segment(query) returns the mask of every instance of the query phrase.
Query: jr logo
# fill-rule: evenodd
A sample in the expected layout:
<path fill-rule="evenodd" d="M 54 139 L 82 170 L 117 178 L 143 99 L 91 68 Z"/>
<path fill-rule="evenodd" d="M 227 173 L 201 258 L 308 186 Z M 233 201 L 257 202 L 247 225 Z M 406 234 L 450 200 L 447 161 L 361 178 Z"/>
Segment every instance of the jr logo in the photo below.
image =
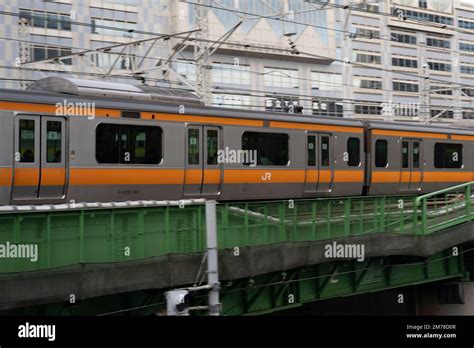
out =
<path fill-rule="evenodd" d="M 271 181 L 271 175 L 273 174 L 269 173 L 266 173 L 261 177 L 262 181 Z"/>

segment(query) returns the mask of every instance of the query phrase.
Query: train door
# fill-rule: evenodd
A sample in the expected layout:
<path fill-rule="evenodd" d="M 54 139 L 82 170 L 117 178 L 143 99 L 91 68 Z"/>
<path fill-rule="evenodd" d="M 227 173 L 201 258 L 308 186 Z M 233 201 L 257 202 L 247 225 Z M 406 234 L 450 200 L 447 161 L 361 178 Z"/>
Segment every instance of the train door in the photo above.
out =
<path fill-rule="evenodd" d="M 324 133 L 307 133 L 306 144 L 307 147 L 306 154 L 305 193 L 319 193 L 330 192 L 332 188 L 334 177 L 334 173 L 332 141 L 332 136 Z"/>
<path fill-rule="evenodd" d="M 422 141 L 418 139 L 402 139 L 401 144 L 401 154 L 402 158 L 401 163 L 400 191 L 417 191 L 421 187 L 422 177 Z"/>
<path fill-rule="evenodd" d="M 330 192 L 332 188 L 334 177 L 333 145 L 332 137 L 330 134 L 320 133 L 318 134 L 319 152 L 319 170 L 317 192 L 321 193 Z"/>
<path fill-rule="evenodd" d="M 318 155 L 317 147 L 318 141 L 318 133 L 308 133 L 306 137 L 306 160 L 305 183 L 305 193 L 316 193 L 319 174 Z"/>
<path fill-rule="evenodd" d="M 188 126 L 186 134 L 186 162 L 184 194 L 191 196 L 201 195 L 206 196 L 214 196 L 218 194 L 220 190 L 222 178 L 222 164 L 218 163 L 218 152 L 221 148 L 222 138 L 221 129 L 217 127 L 207 126 Z"/>
<path fill-rule="evenodd" d="M 15 121 L 15 137 L 14 176 L 12 194 L 12 200 L 64 199 L 66 186 L 65 145 L 65 119 L 54 117 L 28 116 L 19 116 Z"/>

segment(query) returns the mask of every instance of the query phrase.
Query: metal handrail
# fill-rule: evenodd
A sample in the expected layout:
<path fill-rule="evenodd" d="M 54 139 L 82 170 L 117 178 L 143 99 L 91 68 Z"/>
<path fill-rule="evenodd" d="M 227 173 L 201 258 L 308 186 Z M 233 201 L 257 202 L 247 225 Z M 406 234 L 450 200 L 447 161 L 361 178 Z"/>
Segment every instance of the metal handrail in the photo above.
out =
<path fill-rule="evenodd" d="M 462 188 L 473 185 L 474 181 L 470 181 L 472 182 L 469 182 L 451 187 L 441 190 L 433 192 L 417 197 L 415 201 L 416 206 L 419 206 L 422 200 L 445 193 L 446 193 Z"/>

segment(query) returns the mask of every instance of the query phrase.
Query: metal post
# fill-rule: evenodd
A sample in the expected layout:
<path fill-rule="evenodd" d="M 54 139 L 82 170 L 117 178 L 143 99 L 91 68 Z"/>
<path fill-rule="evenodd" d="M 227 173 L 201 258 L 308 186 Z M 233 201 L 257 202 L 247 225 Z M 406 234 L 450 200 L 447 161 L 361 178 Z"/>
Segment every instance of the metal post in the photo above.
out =
<path fill-rule="evenodd" d="M 423 72 L 422 88 L 421 101 L 420 120 L 425 123 L 429 123 L 431 121 L 430 96 L 431 91 L 430 76 L 430 68 L 427 63 L 422 66 Z"/>
<path fill-rule="evenodd" d="M 216 208 L 216 201 L 206 201 L 206 230 L 208 270 L 208 284 L 211 288 L 209 292 L 209 316 L 220 316 L 220 311 L 219 290 L 220 286 L 218 276 L 218 260 L 217 237 Z"/>
<path fill-rule="evenodd" d="M 19 51 L 20 83 L 20 87 L 23 91 L 28 87 L 28 83 L 26 80 L 26 72 L 24 68 L 25 67 L 20 64 L 25 63 L 30 61 L 30 45 L 28 41 L 30 39 L 29 34 L 30 34 L 29 29 L 29 24 L 27 19 L 21 18 L 18 22 L 18 34 L 20 40 L 19 43 Z"/>

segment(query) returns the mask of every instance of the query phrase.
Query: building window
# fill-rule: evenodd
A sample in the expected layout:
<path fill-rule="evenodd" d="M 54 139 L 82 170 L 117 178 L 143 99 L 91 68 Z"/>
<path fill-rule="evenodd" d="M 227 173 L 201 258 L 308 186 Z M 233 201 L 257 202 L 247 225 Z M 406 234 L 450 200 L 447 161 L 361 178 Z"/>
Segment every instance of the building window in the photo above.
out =
<path fill-rule="evenodd" d="M 462 96 L 467 97 L 474 97 L 474 88 L 463 88 L 461 89 L 462 95 Z"/>
<path fill-rule="evenodd" d="M 461 65 L 460 68 L 462 74 L 474 74 L 474 66 L 469 66 Z"/>
<path fill-rule="evenodd" d="M 453 119 L 454 115 L 454 114 L 453 110 L 439 109 L 435 109 L 431 108 L 430 111 L 431 118 L 432 117 L 442 118 Z"/>
<path fill-rule="evenodd" d="M 341 100 L 336 99 L 318 98 L 319 99 L 313 98 L 312 105 L 312 113 L 314 116 L 339 117 L 343 117 L 343 104 Z"/>
<path fill-rule="evenodd" d="M 275 112 L 283 112 L 288 113 L 301 114 L 303 110 L 299 103 L 299 99 L 297 97 L 289 96 L 271 95 L 273 96 L 266 96 L 265 105 L 265 110 Z"/>
<path fill-rule="evenodd" d="M 418 93 L 419 91 L 419 87 L 417 83 L 413 83 L 401 82 L 393 81 L 393 90 L 395 91 L 413 93 Z"/>
<path fill-rule="evenodd" d="M 57 58 L 70 55 L 72 54 L 72 49 L 54 46 L 35 45 L 32 48 L 32 61 L 39 61 L 47 59 Z M 72 58 L 68 58 L 60 61 L 66 65 L 72 65 Z"/>
<path fill-rule="evenodd" d="M 229 94 L 213 94 L 213 105 L 218 106 L 230 108 L 234 108 L 238 109 L 243 108 L 247 109 L 251 107 L 251 98 L 249 95 Z"/>
<path fill-rule="evenodd" d="M 434 62 L 428 62 L 428 64 L 431 70 L 438 71 L 451 72 L 452 70 L 451 64 L 446 63 Z"/>
<path fill-rule="evenodd" d="M 444 95 L 451 95 L 453 94 L 453 90 L 452 87 L 448 86 L 438 85 L 432 85 L 431 88 L 431 92 L 435 94 Z"/>
<path fill-rule="evenodd" d="M 269 87 L 286 88 L 298 88 L 299 84 L 298 83 L 298 71 L 294 70 L 279 68 L 265 67 L 263 75 L 264 75 L 264 80 L 265 86 Z"/>
<path fill-rule="evenodd" d="M 391 35 L 391 41 L 408 44 L 411 44 L 416 45 L 417 41 L 416 35 L 405 34 L 401 33 L 393 32 Z"/>
<path fill-rule="evenodd" d="M 380 140 L 376 140 L 375 147 L 375 166 L 378 167 L 383 167 L 383 168 L 387 167 L 388 163 L 388 143 L 386 140 L 382 140 L 378 139 Z"/>
<path fill-rule="evenodd" d="M 464 20 L 458 20 L 459 28 L 468 29 L 474 30 L 474 22 L 472 22 Z"/>
<path fill-rule="evenodd" d="M 133 126 L 113 124 L 101 124 L 97 127 L 96 134 L 96 158 L 98 163 L 111 164 L 160 164 L 162 157 L 162 131 L 160 127 L 146 126 Z"/>
<path fill-rule="evenodd" d="M 419 0 L 419 2 L 418 3 L 420 8 L 428 9 L 427 8 L 427 0 Z"/>
<path fill-rule="evenodd" d="M 460 50 L 463 51 L 470 52 L 474 52 L 474 42 L 473 44 L 467 43 L 460 43 Z"/>
<path fill-rule="evenodd" d="M 20 9 L 19 13 L 19 17 L 26 19 L 31 26 L 37 28 L 51 29 L 71 31 L 71 20 L 69 15 L 53 12 L 49 12 L 41 11 L 26 9 Z"/>
<path fill-rule="evenodd" d="M 131 6 L 138 6 L 139 0 L 101 0 L 107 3 L 113 4 L 117 4 Z"/>
<path fill-rule="evenodd" d="M 289 147 L 289 137 L 287 134 L 269 133 L 245 132 L 242 136 L 242 149 L 244 150 L 257 151 L 257 165 L 268 166 L 287 166 L 289 159 L 289 155 L 288 151 Z"/>
<path fill-rule="evenodd" d="M 176 63 L 176 70 L 178 74 L 182 76 L 186 79 L 190 81 L 196 81 L 196 66 L 194 62 L 182 60 Z"/>
<path fill-rule="evenodd" d="M 449 49 L 451 46 L 449 41 L 440 39 L 432 38 L 427 38 L 427 46 L 443 48 Z"/>
<path fill-rule="evenodd" d="M 94 34 L 114 36 L 124 37 L 131 38 L 135 37 L 134 33 L 133 33 L 137 26 L 136 22 L 119 21 L 115 20 L 108 19 L 93 18 L 91 21 L 91 32 Z"/>
<path fill-rule="evenodd" d="M 357 27 L 359 28 L 355 28 L 355 38 L 359 37 L 363 39 L 368 39 L 379 38 L 380 36 L 380 30 L 376 29 L 364 28 Z"/>
<path fill-rule="evenodd" d="M 394 66 L 408 68 L 418 68 L 418 61 L 413 59 L 407 59 L 403 58 L 393 57 L 392 60 L 392 65 Z"/>
<path fill-rule="evenodd" d="M 135 56 L 131 55 L 124 55 L 120 56 L 118 60 L 117 59 L 120 53 L 104 52 L 99 52 L 92 55 L 92 59 L 98 67 L 110 68 L 114 65 L 114 69 L 132 70 L 135 63 Z"/>
<path fill-rule="evenodd" d="M 313 71 L 311 74 L 312 85 L 312 89 L 316 90 L 327 91 L 340 91 L 342 84 L 342 75 L 334 73 L 317 72 Z"/>
<path fill-rule="evenodd" d="M 351 9 L 352 8 L 359 10 L 362 10 L 363 12 L 374 13 L 378 13 L 379 11 L 379 4 L 377 3 L 355 3 L 351 5 Z"/>
<path fill-rule="evenodd" d="M 382 88 L 382 81 L 380 80 L 367 79 L 361 78 L 357 78 L 357 77 L 352 81 L 354 81 L 354 85 L 356 88 L 369 89 L 381 90 Z"/>
<path fill-rule="evenodd" d="M 381 115 L 382 113 L 382 106 L 377 105 L 363 104 L 355 104 L 355 112 L 356 114 L 365 115 Z"/>
<path fill-rule="evenodd" d="M 463 111 L 463 119 L 474 119 L 474 111 Z"/>
<path fill-rule="evenodd" d="M 230 84 L 243 85 L 250 85 L 250 66 L 237 65 L 225 63 L 213 63 L 212 66 L 213 82 L 216 83 Z"/>
<path fill-rule="evenodd" d="M 425 21 L 436 23 L 448 25 L 450 26 L 453 25 L 453 18 L 444 16 L 436 15 L 431 13 L 414 11 L 412 10 L 407 10 L 403 9 L 403 16 L 409 19 L 427 22 Z M 392 7 L 391 10 L 392 15 L 398 15 L 399 8 L 395 7 Z"/>
<path fill-rule="evenodd" d="M 367 54 L 359 53 L 355 53 L 355 57 L 354 59 L 356 62 L 363 63 L 377 64 L 381 64 L 381 56 L 377 55 Z"/>
<path fill-rule="evenodd" d="M 463 145 L 461 144 L 435 143 L 434 160 L 434 164 L 435 168 L 461 168 L 463 164 Z"/>
<path fill-rule="evenodd" d="M 348 166 L 353 166 L 358 167 L 360 164 L 360 139 L 358 138 L 349 138 L 347 142 L 348 164 Z"/>

